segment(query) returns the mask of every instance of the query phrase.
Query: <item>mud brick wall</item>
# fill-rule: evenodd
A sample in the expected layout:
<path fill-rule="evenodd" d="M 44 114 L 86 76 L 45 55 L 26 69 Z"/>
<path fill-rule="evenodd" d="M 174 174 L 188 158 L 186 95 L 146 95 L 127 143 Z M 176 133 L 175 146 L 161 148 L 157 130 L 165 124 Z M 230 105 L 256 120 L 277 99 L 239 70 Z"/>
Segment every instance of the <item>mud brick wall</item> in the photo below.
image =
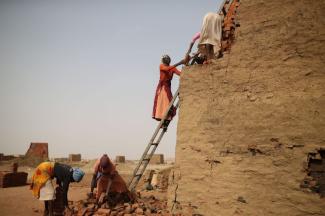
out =
<path fill-rule="evenodd" d="M 28 159 L 28 157 L 34 158 L 32 157 L 38 158 L 47 159 L 49 155 L 48 150 L 48 143 L 31 143 L 29 148 L 25 155 Z"/>
<path fill-rule="evenodd" d="M 28 174 L 24 172 L 18 172 L 14 173 L 8 172 L 0 172 L 0 187 L 3 188 L 9 187 L 20 186 L 26 185 L 27 179 Z"/>
<path fill-rule="evenodd" d="M 116 156 L 115 161 L 117 163 L 125 163 L 125 156 Z"/>
<path fill-rule="evenodd" d="M 81 154 L 69 154 L 69 161 L 74 162 L 82 161 L 81 160 Z"/>
<path fill-rule="evenodd" d="M 164 155 L 162 154 L 154 154 L 151 159 L 150 162 L 150 164 L 163 164 L 164 162 Z"/>
<path fill-rule="evenodd" d="M 54 158 L 54 161 L 57 162 L 61 162 L 62 163 L 70 161 L 69 160 L 69 158 Z"/>
<path fill-rule="evenodd" d="M 168 190 L 168 206 L 176 213 L 180 211 L 187 215 L 197 214 L 206 215 L 276 215 L 280 216 L 295 215 L 325 215 L 324 198 L 309 189 L 301 188 L 300 184 L 307 174 L 304 168 L 309 153 L 321 148 L 325 148 L 325 44 L 325 1 L 321 0 L 241 0 L 238 17 L 241 26 L 236 29 L 236 38 L 229 54 L 225 53 L 224 57 L 206 65 L 196 65 L 183 68 L 180 83 L 180 106 L 177 133 L 175 168 L 170 175 Z M 310 164 L 311 171 L 310 177 L 318 179 L 316 169 L 324 169 L 319 164 L 321 160 L 317 159 L 317 164 Z"/>
<path fill-rule="evenodd" d="M 12 160 L 16 158 L 18 158 L 13 155 L 8 155 L 0 154 L 0 161 L 5 161 Z"/>

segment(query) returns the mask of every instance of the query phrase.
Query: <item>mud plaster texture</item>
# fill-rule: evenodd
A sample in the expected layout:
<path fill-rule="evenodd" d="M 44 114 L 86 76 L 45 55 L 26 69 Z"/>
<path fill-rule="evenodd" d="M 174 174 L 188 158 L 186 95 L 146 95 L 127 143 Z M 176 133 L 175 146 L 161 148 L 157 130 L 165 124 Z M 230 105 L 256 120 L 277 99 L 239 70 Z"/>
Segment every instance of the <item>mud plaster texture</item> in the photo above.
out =
<path fill-rule="evenodd" d="M 180 84 L 180 108 L 177 134 L 176 157 L 175 168 L 169 176 L 168 207 L 175 212 L 182 212 L 186 214 L 223 215 L 325 215 L 325 198 L 321 199 L 318 194 L 299 187 L 306 174 L 303 167 L 307 160 L 307 154 L 325 145 L 325 1 L 321 0 L 242 0 L 239 10 L 239 20 L 241 27 L 236 30 L 236 40 L 229 54 L 209 65 L 197 65 L 184 68 Z"/>

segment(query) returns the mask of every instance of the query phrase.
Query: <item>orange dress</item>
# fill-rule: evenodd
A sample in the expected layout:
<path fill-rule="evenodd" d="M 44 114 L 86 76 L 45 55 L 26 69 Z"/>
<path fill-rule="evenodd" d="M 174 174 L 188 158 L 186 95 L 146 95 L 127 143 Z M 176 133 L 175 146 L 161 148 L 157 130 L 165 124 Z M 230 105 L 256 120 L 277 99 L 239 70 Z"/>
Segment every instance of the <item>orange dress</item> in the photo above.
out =
<path fill-rule="evenodd" d="M 108 167 L 104 169 L 100 165 L 100 157 L 96 162 L 94 166 L 94 169 L 95 173 L 99 172 L 100 174 L 97 180 L 97 192 L 96 197 L 98 200 L 101 194 L 101 193 L 105 193 L 108 185 L 109 181 L 112 181 L 109 192 L 124 193 L 129 193 L 128 189 L 125 182 L 121 176 L 118 173 L 113 163 L 110 160 Z"/>
<path fill-rule="evenodd" d="M 175 67 L 171 66 L 167 66 L 163 64 L 160 64 L 160 78 L 156 91 L 154 102 L 152 117 L 153 118 L 159 121 L 162 119 L 173 97 L 171 90 L 171 81 L 173 77 L 173 73 L 174 74 L 180 75 L 182 73 Z M 167 118 L 167 120 L 172 120 L 176 113 L 176 109 L 173 107 L 171 112 Z"/>

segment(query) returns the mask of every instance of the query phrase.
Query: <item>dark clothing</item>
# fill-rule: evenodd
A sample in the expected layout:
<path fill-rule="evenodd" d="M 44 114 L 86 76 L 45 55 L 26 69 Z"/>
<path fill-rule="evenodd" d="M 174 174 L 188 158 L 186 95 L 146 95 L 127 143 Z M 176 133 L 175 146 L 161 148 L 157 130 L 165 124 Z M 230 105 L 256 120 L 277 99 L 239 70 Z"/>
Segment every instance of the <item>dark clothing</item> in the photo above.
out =
<path fill-rule="evenodd" d="M 54 166 L 54 177 L 56 178 L 57 182 L 58 185 L 62 188 L 63 192 L 63 202 L 65 206 L 68 206 L 68 200 L 67 195 L 69 187 L 70 182 L 73 182 L 73 178 L 72 177 L 73 170 L 71 166 L 63 164 L 57 163 L 55 163 Z"/>

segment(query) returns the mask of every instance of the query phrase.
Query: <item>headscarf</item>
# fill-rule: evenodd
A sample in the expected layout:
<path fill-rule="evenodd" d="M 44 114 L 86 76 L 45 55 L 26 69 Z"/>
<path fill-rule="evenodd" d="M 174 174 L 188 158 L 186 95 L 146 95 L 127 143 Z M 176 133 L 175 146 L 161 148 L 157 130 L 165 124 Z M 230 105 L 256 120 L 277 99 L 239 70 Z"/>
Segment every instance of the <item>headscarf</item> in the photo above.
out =
<path fill-rule="evenodd" d="M 103 169 L 107 168 L 110 164 L 110 160 L 107 154 L 104 154 L 100 159 L 100 165 Z"/>
<path fill-rule="evenodd" d="M 74 181 L 76 182 L 80 182 L 82 179 L 85 173 L 79 168 L 73 168 L 73 172 L 72 176 Z"/>

